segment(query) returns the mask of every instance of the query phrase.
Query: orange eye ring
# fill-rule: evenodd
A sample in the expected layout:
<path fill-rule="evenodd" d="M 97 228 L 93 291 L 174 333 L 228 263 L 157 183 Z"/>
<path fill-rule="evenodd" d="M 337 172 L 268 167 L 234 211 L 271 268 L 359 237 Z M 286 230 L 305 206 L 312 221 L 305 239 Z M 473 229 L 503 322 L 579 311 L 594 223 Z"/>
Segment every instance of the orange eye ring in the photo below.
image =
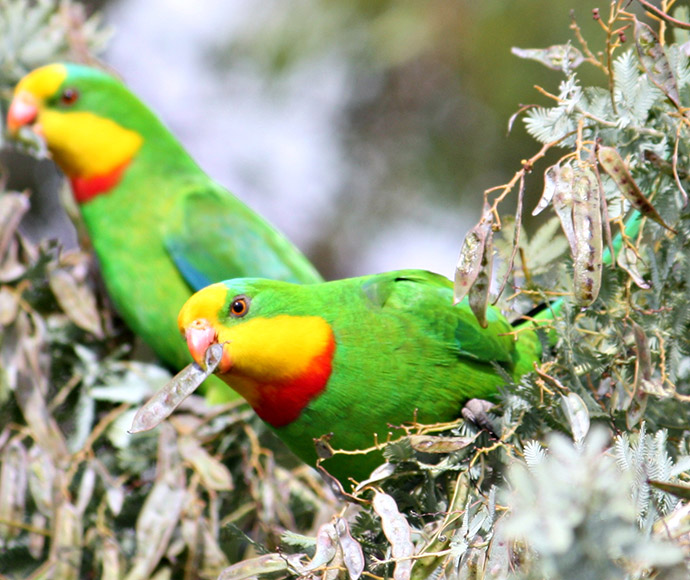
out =
<path fill-rule="evenodd" d="M 234 298 L 230 305 L 229 310 L 229 315 L 235 318 L 240 318 L 247 314 L 249 307 L 249 298 L 245 296 L 241 295 Z"/>
<path fill-rule="evenodd" d="M 68 88 L 63 91 L 60 97 L 61 102 L 66 105 L 70 105 L 74 103 L 78 100 L 79 96 L 79 90 L 72 88 Z"/>

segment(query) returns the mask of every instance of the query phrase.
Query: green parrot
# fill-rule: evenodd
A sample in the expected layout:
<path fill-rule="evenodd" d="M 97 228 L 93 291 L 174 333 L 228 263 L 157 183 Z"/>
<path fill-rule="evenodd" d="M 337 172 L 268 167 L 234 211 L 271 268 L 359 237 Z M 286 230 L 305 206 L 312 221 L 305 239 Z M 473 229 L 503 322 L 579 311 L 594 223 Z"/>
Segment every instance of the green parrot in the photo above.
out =
<path fill-rule="evenodd" d="M 319 282 L 323 279 L 297 248 L 232 194 L 209 178 L 156 116 L 115 77 L 93 68 L 72 64 L 51 64 L 32 71 L 17 84 L 8 114 L 8 127 L 14 135 L 24 126 L 31 126 L 45 141 L 53 159 L 68 178 L 97 255 L 109 295 L 125 322 L 169 365 L 179 370 L 191 361 L 186 346 L 180 340 L 174 323 L 180 307 L 196 290 L 229 277 L 257 276 L 302 284 Z M 223 400 L 234 393 L 217 380 L 217 389 L 211 389 L 210 400 Z"/>
<path fill-rule="evenodd" d="M 493 365 L 499 365 L 516 381 L 541 359 L 541 343 L 531 322 L 515 329 L 495 307 L 487 311 L 488 328 L 481 328 L 466 300 L 454 307 L 452 283 L 441 275 L 419 270 L 402 270 L 311 285 L 301 285 L 255 278 L 234 279 L 212 285 L 194 294 L 181 309 L 177 322 L 195 361 L 203 367 L 206 348 L 217 343 L 223 345 L 223 354 L 215 373 L 249 402 L 256 412 L 300 458 L 313 466 L 317 460 L 313 439 L 332 432 L 331 446 L 343 449 L 363 449 L 374 445 L 374 432 L 384 442 L 391 426 L 410 422 L 433 423 L 455 420 L 468 398 L 494 399 L 505 380 Z M 338 454 L 323 462 L 324 468 L 344 482 L 347 475 L 362 481 L 382 459 L 375 454 L 347 456 Z"/>

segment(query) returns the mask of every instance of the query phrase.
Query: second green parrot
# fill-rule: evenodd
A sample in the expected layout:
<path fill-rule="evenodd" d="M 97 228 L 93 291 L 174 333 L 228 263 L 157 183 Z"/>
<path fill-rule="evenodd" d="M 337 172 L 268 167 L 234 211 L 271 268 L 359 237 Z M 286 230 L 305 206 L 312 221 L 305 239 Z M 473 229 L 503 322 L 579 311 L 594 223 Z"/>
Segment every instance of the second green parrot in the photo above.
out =
<path fill-rule="evenodd" d="M 117 310 L 129 326 L 149 344 L 163 361 L 178 369 L 191 362 L 185 345 L 178 339 L 175 319 L 180 307 L 195 290 L 229 277 L 258 276 L 298 283 L 314 283 L 323 280 L 299 250 L 249 208 L 205 174 L 157 117 L 116 78 L 93 68 L 71 64 L 53 64 L 32 71 L 17 84 L 8 115 L 8 127 L 14 134 L 27 125 L 44 138 L 53 159 L 67 176 L 97 254 L 105 284 Z M 220 383 L 215 399 L 222 399 L 233 393 Z"/>

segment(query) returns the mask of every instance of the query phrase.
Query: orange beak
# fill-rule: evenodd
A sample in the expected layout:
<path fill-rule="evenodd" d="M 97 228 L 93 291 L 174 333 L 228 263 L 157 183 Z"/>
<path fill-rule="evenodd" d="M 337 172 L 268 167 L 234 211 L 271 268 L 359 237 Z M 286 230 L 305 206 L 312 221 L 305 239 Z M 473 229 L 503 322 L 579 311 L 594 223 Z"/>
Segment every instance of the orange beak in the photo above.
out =
<path fill-rule="evenodd" d="M 205 369 L 205 354 L 208 348 L 212 345 L 218 343 L 217 333 L 208 320 L 202 318 L 192 321 L 185 329 L 185 337 L 188 348 L 195 362 Z M 223 357 L 216 370 L 222 374 L 228 372 L 232 365 L 228 345 L 223 345 Z"/>
<path fill-rule="evenodd" d="M 15 135 L 21 127 L 32 124 L 36 121 L 38 114 L 38 106 L 35 97 L 30 93 L 26 91 L 21 91 L 15 94 L 12 101 L 8 112 L 7 123 L 11 134 Z"/>

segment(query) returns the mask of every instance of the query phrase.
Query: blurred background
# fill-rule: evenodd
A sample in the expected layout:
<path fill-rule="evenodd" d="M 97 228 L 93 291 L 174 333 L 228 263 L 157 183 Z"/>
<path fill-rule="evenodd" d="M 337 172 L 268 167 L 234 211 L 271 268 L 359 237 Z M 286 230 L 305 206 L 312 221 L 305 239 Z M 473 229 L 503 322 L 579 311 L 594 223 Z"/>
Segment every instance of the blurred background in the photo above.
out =
<path fill-rule="evenodd" d="M 294 240 L 328 279 L 400 268 L 427 268 L 451 277 L 464 235 L 478 220 L 483 190 L 504 183 L 538 147 L 518 121 L 508 136 L 508 120 L 521 104 L 547 101 L 523 79 L 528 78 L 554 93 L 562 74 L 511 54 L 510 47 L 534 48 L 562 42 L 568 35 L 571 8 L 593 51 L 601 50 L 603 37 L 591 15 L 596 2 L 471 0 L 292 0 L 198 0 L 116 0 L 84 4 L 89 15 L 98 10 L 114 33 L 102 58 L 157 112 L 205 170 Z M 530 178 L 526 213 L 530 212 L 542 186 L 543 165 Z M 46 211 L 35 207 L 32 227 L 39 233 L 57 210 L 51 204 Z M 54 171 L 45 165 L 31 170 L 34 180 L 55 182 Z M 585 65 L 578 73 L 588 82 L 601 84 L 604 75 Z M 73 234 L 66 234 L 66 244 L 74 243 Z"/>

